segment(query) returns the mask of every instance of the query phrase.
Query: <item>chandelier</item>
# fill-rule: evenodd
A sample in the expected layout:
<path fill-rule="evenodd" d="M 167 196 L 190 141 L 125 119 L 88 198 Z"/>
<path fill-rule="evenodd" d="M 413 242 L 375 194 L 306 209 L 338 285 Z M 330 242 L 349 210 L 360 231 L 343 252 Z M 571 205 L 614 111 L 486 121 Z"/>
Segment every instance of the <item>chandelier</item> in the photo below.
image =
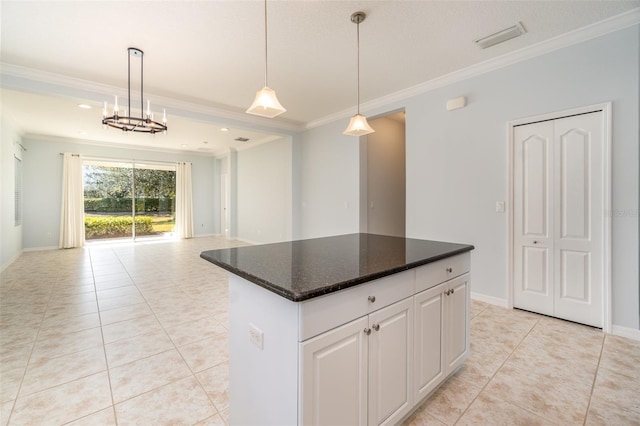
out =
<path fill-rule="evenodd" d="M 151 111 L 150 106 L 150 101 L 147 99 L 147 108 L 145 114 L 144 107 L 143 74 L 143 58 L 144 52 L 139 49 L 130 47 L 128 50 L 128 89 L 127 108 L 124 109 L 124 113 L 120 115 L 117 96 L 115 96 L 113 115 L 108 116 L 106 100 L 104 104 L 102 124 L 111 127 L 126 131 L 149 133 L 154 134 L 160 132 L 166 134 L 167 130 L 166 110 L 163 109 L 163 117 L 162 122 L 154 121 L 154 115 Z M 135 117 L 131 108 L 131 56 L 140 57 L 140 117 Z"/>

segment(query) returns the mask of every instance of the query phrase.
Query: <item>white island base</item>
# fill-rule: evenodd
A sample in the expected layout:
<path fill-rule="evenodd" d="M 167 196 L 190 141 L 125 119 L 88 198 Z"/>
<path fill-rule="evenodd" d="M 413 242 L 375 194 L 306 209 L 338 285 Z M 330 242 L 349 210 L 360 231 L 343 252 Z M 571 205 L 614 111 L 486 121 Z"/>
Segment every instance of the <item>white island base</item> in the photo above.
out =
<path fill-rule="evenodd" d="M 294 302 L 233 274 L 229 277 L 230 371 L 230 424 L 235 425 L 341 425 L 396 424 L 411 413 L 427 396 L 462 364 L 469 352 L 469 335 L 470 253 L 467 252 L 346 289 L 300 302 Z"/>

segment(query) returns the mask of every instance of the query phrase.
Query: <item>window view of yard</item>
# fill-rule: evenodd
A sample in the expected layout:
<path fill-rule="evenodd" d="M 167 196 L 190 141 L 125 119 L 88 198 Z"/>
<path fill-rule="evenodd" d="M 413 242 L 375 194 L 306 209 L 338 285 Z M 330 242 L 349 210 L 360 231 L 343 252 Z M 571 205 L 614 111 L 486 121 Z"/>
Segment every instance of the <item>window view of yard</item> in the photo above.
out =
<path fill-rule="evenodd" d="M 104 165 L 104 162 L 85 162 L 83 169 L 84 190 L 85 236 L 87 240 L 118 238 L 167 235 L 173 232 L 175 223 L 175 170 L 156 166 L 135 165 L 131 164 Z"/>

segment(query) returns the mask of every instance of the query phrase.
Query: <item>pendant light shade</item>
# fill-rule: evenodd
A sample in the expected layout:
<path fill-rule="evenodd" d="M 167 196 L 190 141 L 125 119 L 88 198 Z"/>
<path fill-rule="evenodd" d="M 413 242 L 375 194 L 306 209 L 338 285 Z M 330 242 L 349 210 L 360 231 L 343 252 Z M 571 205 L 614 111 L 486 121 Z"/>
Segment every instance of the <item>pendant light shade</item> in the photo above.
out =
<path fill-rule="evenodd" d="M 265 85 L 261 90 L 257 91 L 255 99 L 251 106 L 246 111 L 247 113 L 264 117 L 271 118 L 275 117 L 285 112 L 286 110 L 280 103 L 277 98 L 275 91 Z"/>
<path fill-rule="evenodd" d="M 367 121 L 366 117 L 360 114 L 355 114 L 357 115 L 352 116 L 347 129 L 342 133 L 346 135 L 360 136 L 375 132 L 375 130 L 371 128 Z"/>
<path fill-rule="evenodd" d="M 257 91 L 256 96 L 251 106 L 246 111 L 246 113 L 265 117 L 269 118 L 273 118 L 287 111 L 280 103 L 277 98 L 275 91 L 268 87 L 267 80 L 268 51 L 267 46 L 267 0 L 264 1 L 265 39 L 265 64 L 264 77 L 265 83 L 263 88 Z"/>
<path fill-rule="evenodd" d="M 359 24 L 365 20 L 366 16 L 365 12 L 356 12 L 351 15 L 351 21 L 357 25 L 357 83 L 356 87 L 357 95 L 357 114 L 351 117 L 349 124 L 343 133 L 344 135 L 361 136 L 375 132 L 375 130 L 370 127 L 365 116 L 360 113 L 359 80 L 360 61 L 359 46 Z"/>

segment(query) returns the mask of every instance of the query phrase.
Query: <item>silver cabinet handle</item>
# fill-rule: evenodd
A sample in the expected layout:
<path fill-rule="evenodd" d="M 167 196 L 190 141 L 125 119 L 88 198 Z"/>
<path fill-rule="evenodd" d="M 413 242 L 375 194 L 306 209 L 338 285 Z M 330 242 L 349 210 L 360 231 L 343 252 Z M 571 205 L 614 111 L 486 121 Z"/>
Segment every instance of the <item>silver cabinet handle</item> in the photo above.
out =
<path fill-rule="evenodd" d="M 369 296 L 368 299 L 369 302 L 374 303 L 376 301 L 376 297 L 374 296 Z"/>
<path fill-rule="evenodd" d="M 445 270 L 449 273 L 452 273 L 453 272 L 452 268 L 448 267 L 450 268 L 448 268 Z"/>
<path fill-rule="evenodd" d="M 379 331 L 380 327 L 380 325 L 379 324 L 376 324 L 372 325 L 372 327 L 375 331 Z"/>
<path fill-rule="evenodd" d="M 371 330 L 370 328 L 366 328 L 363 330 L 364 332 L 367 336 L 371 334 Z"/>

